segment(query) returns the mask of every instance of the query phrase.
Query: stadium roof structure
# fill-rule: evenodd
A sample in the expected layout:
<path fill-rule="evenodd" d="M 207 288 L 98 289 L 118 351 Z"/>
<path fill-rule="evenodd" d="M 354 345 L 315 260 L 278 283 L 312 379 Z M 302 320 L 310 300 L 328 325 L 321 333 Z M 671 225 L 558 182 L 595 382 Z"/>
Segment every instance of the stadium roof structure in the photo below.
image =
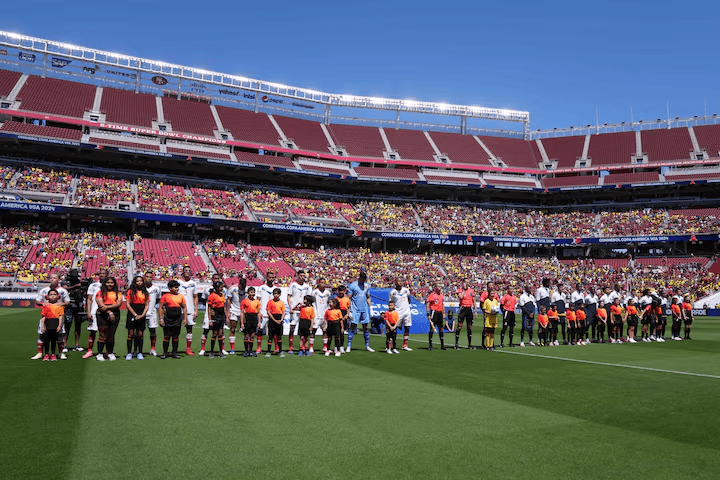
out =
<path fill-rule="evenodd" d="M 460 118 L 460 132 L 465 133 L 467 119 L 475 118 L 494 121 L 523 123 L 523 136 L 529 133 L 530 113 L 526 111 L 478 106 L 331 93 L 175 64 L 22 35 L 0 30 L 0 62 L 37 71 L 41 70 L 44 77 L 50 66 L 57 74 L 60 69 L 67 75 L 86 77 L 92 84 L 101 81 L 125 84 L 125 89 L 134 86 L 135 91 L 156 91 L 160 89 L 207 98 L 216 101 L 233 101 L 246 103 L 246 108 L 253 108 L 257 112 L 262 103 L 279 110 L 292 111 L 308 114 L 316 111 L 315 116 L 322 116 L 327 124 L 331 120 L 333 107 L 396 112 L 396 123 L 400 122 L 400 113 L 412 113 L 456 117 Z"/>

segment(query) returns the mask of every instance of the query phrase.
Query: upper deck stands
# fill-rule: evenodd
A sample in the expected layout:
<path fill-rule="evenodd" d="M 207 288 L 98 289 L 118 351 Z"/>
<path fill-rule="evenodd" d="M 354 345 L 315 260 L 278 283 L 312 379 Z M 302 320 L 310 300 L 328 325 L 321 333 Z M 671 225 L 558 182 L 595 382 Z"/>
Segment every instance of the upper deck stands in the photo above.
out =
<path fill-rule="evenodd" d="M 657 182 L 660 180 L 658 172 L 643 172 L 641 173 L 625 173 L 609 174 L 604 177 L 604 185 L 630 184 L 636 183 Z"/>
<path fill-rule="evenodd" d="M 281 167 L 284 168 L 296 168 L 294 164 L 290 158 L 280 156 L 268 155 L 260 155 L 247 152 L 243 152 L 236 150 L 235 152 L 235 156 L 238 162 L 242 162 L 247 163 Z"/>
<path fill-rule="evenodd" d="M 558 168 L 573 168 L 577 159 L 581 158 L 585 140 L 585 136 L 568 136 L 564 137 L 545 138 L 541 140 L 549 160 L 558 159 Z"/>
<path fill-rule="evenodd" d="M 163 110 L 165 119 L 171 123 L 173 131 L 177 132 L 192 133 L 213 137 L 217 126 L 209 104 L 201 102 L 186 100 L 179 100 L 175 98 L 166 97 L 162 97 Z"/>
<path fill-rule="evenodd" d="M 697 126 L 693 128 L 698 143 L 701 150 L 705 150 L 709 156 L 714 158 L 720 156 L 720 125 L 705 125 L 701 126 Z"/>
<path fill-rule="evenodd" d="M 547 188 L 558 188 L 576 186 L 594 186 L 598 185 L 599 177 L 594 175 L 577 176 L 573 176 L 550 178 L 546 178 L 542 180 L 542 184 Z"/>
<path fill-rule="evenodd" d="M 44 126 L 12 121 L 6 121 L 0 129 L 2 131 L 41 137 L 55 138 L 80 142 L 82 138 L 82 131 L 78 129 L 49 126 Z"/>
<path fill-rule="evenodd" d="M 271 146 L 278 146 L 280 137 L 276 129 L 268 117 L 266 113 L 256 113 L 246 110 L 221 106 L 215 106 L 216 110 L 221 120 L 224 129 L 230 132 L 235 140 L 251 142 Z"/>
<path fill-rule="evenodd" d="M 367 167 L 355 167 L 354 170 L 360 177 L 387 178 L 395 178 L 409 180 L 420 180 L 416 170 L 412 169 L 400 168 Z"/>
<path fill-rule="evenodd" d="M 718 172 L 705 173 L 691 174 L 673 174 L 669 172 L 666 173 L 665 176 L 666 181 L 692 181 L 699 180 L 720 179 L 720 171 Z"/>
<path fill-rule="evenodd" d="M 453 163 L 491 165 L 490 158 L 486 151 L 480 145 L 473 136 L 442 132 L 430 132 L 430 135 L 441 154 L 448 156 Z"/>
<path fill-rule="evenodd" d="M 616 133 L 607 133 L 591 136 L 588 153 L 588 157 L 592 159 L 592 166 L 605 165 L 630 164 L 632 159 L 637 150 L 635 138 L 635 132 L 618 132 Z"/>
<path fill-rule="evenodd" d="M 477 175 L 473 176 L 455 176 L 447 174 L 440 172 L 430 172 L 426 170 L 423 174 L 428 182 L 449 182 L 463 184 L 468 184 L 477 185 L 482 183 L 480 179 Z"/>
<path fill-rule="evenodd" d="M 327 126 L 337 146 L 343 146 L 349 155 L 353 156 L 383 158 L 383 153 L 385 146 L 378 127 L 359 126 L 342 124 L 334 124 Z"/>
<path fill-rule="evenodd" d="M 415 130 L 398 130 L 387 128 L 384 131 L 392 150 L 397 151 L 402 159 L 408 159 L 434 161 L 434 156 L 435 152 L 425 136 L 424 132 Z"/>
<path fill-rule="evenodd" d="M 227 160 L 231 159 L 230 155 L 231 154 L 217 151 L 196 150 L 184 148 L 180 148 L 174 147 L 167 145 L 167 153 L 185 155 L 192 157 L 213 158 L 218 158 Z"/>
<path fill-rule="evenodd" d="M 532 180 L 530 181 L 526 181 L 519 179 L 506 178 L 484 177 L 485 182 L 489 185 L 496 186 L 524 187 L 527 188 L 538 188 L 536 182 Z"/>
<path fill-rule="evenodd" d="M 299 119 L 297 118 L 274 115 L 273 117 L 289 140 L 291 139 L 299 149 L 328 153 L 328 141 L 319 123 L 314 121 Z"/>
<path fill-rule="evenodd" d="M 100 110 L 106 114 L 106 121 L 109 122 L 147 127 L 152 127 L 152 121 L 158 119 L 155 96 L 144 93 L 136 93 L 131 91 L 105 87 L 102 92 L 101 105 Z"/>
<path fill-rule="evenodd" d="M 85 112 L 93 107 L 96 90 L 96 86 L 52 78 L 43 78 L 30 75 L 18 94 L 17 100 L 21 100 L 20 110 L 47 113 L 71 117 L 82 118 Z"/>
<path fill-rule="evenodd" d="M 20 72 L 16 72 L 4 70 L 0 70 L 0 97 L 7 97 L 15 86 L 22 75 Z"/>
<path fill-rule="evenodd" d="M 642 147 L 644 152 L 647 152 L 649 162 L 672 160 L 677 160 L 690 159 L 690 152 L 694 151 L 688 128 L 684 127 L 683 128 L 665 129 L 645 130 L 641 132 Z"/>
<path fill-rule="evenodd" d="M 138 142 L 134 142 L 98 137 L 90 137 L 89 141 L 98 145 L 102 145 L 118 147 L 125 148 L 138 149 L 142 149 L 154 151 L 160 151 L 160 146 L 156 144 L 151 144 Z"/>
<path fill-rule="evenodd" d="M 525 140 L 499 137 L 479 136 L 480 139 L 496 157 L 501 159 L 507 165 L 511 167 L 537 169 L 541 158 L 540 154 L 534 141 L 529 142 Z"/>

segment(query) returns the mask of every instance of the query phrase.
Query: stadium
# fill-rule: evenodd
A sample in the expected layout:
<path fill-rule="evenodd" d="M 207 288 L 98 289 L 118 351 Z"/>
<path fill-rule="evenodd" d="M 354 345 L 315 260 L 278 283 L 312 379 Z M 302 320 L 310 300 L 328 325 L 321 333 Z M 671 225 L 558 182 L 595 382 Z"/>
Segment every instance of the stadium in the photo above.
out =
<path fill-rule="evenodd" d="M 241 438 L 255 438 L 239 451 L 246 468 L 235 470 L 208 462 L 217 447 L 203 442 L 188 458 L 179 454 L 169 441 L 140 438 L 138 447 L 160 451 L 170 460 L 166 475 L 249 474 L 285 478 L 294 467 L 294 434 L 268 435 L 267 429 L 305 429 L 307 411 L 333 426 L 341 449 L 350 450 L 369 437 L 372 458 L 350 477 L 461 475 L 491 465 L 504 471 L 497 478 L 552 477 L 606 478 L 623 472 L 639 477 L 712 478 L 718 464 L 715 440 L 720 426 L 708 415 L 717 402 L 720 282 L 717 254 L 720 237 L 720 128 L 716 114 L 532 131 L 527 111 L 328 93 L 0 31 L 0 278 L 3 318 L 23 318 L 3 346 L 14 354 L 4 402 L 10 436 L 2 445 L 15 477 L 43 477 L 32 459 L 41 452 L 27 432 L 63 431 L 68 420 L 76 421 L 71 442 L 96 442 L 94 418 L 73 401 L 71 392 L 82 391 L 84 407 L 107 418 L 108 434 L 94 445 L 113 449 L 113 437 L 128 440 L 126 417 L 187 438 L 230 427 Z M 217 367 L 196 356 L 169 365 L 154 359 L 101 365 L 72 351 L 56 370 L 28 360 L 36 342 L 34 323 L 40 315 L 34 299 L 55 273 L 64 279 L 73 268 L 89 283 L 105 268 L 124 291 L 136 276 L 150 271 L 157 287 L 181 276 L 189 265 L 202 303 L 216 273 L 225 284 L 261 287 L 271 273 L 284 291 L 303 270 L 314 287 L 321 277 L 333 286 L 353 283 L 363 271 L 369 277 L 372 317 L 386 312 L 389 291 L 401 277 L 413 296 L 411 352 L 384 357 L 384 333 L 371 336 L 376 355 L 357 349 L 339 359 L 294 360 L 249 367 L 250 360 L 228 357 Z M 434 351 L 425 302 L 437 283 L 447 306 L 457 312 L 459 284 L 466 277 L 479 295 L 490 281 L 502 292 L 530 287 L 534 293 L 545 277 L 569 293 L 578 285 L 601 292 L 618 285 L 624 294 L 647 289 L 690 299 L 696 320 L 692 341 L 617 347 Z M 421 453 L 438 443 L 507 452 L 518 440 L 533 445 L 590 445 L 580 456 L 550 466 L 512 449 L 518 463 L 512 466 L 488 457 L 436 459 Z M 143 475 L 151 464 L 142 459 L 132 468 L 111 457 L 104 466 L 53 451 L 49 454 L 67 476 Z M 204 415 L 175 424 L 172 414 L 129 410 L 120 399 L 155 405 L 169 400 Z M 388 415 L 368 423 L 344 425 L 359 394 L 371 409 L 389 400 Z M 50 407 L 31 414 L 34 395 L 52 398 L 62 392 L 63 419 Z M 228 415 L 206 410 L 207 390 L 232 398 Z M 657 442 L 660 455 L 630 457 L 625 448 Z M 248 405 L 262 403 L 286 419 L 267 419 Z M 402 437 L 403 452 L 386 450 L 389 431 Z M 441 405 L 472 409 L 471 419 L 446 413 Z M 334 477 L 318 462 L 307 473 L 319 478 Z M 337 386 L 327 393 L 312 379 L 330 377 Z M 279 462 L 265 471 L 261 458 L 269 450 Z M 315 450 L 331 446 L 325 437 L 307 439 Z M 281 398 L 285 390 L 299 392 L 295 404 Z M 437 406 L 429 426 L 426 409 L 437 400 Z M 197 350 L 202 328 L 189 335 Z M 476 324 L 475 343 L 479 346 L 483 326 Z M 453 328 L 444 337 L 452 345 Z"/>

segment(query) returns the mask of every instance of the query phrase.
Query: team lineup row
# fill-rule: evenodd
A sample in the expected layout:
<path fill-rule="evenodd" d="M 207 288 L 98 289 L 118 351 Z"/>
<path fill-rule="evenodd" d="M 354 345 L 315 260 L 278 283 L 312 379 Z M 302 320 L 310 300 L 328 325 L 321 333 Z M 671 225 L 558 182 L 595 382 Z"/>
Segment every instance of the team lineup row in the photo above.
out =
<path fill-rule="evenodd" d="M 476 349 L 472 342 L 473 323 L 478 313 L 484 317 L 480 348 L 495 350 L 495 329 L 502 323 L 500 346 L 504 347 L 506 332 L 512 348 L 517 313 L 521 314 L 520 347 L 525 347 L 524 336 L 528 335 L 529 345 L 534 346 L 533 333 L 536 318 L 538 326 L 538 345 L 557 346 L 561 334 L 563 344 L 582 345 L 605 342 L 605 334 L 609 343 L 636 343 L 636 328 L 641 325 L 641 341 L 663 341 L 669 312 L 672 318 L 672 340 L 689 339 L 693 316 L 691 298 L 675 295 L 668 300 L 661 292 L 644 291 L 640 298 L 633 289 L 625 296 L 618 285 L 599 296 L 591 288 L 584 292 L 581 284 L 568 296 L 561 285 L 552 286 L 550 279 L 544 279 L 534 295 L 528 285 L 518 298 L 515 286 L 509 286 L 502 298 L 492 282 L 478 295 L 463 278 L 457 291 L 459 302 L 457 320 L 450 309 L 446 319 L 444 297 L 440 285 L 435 285 L 425 302 L 430 328 L 428 335 L 429 349 L 433 351 L 433 334 L 439 334 L 441 349 L 446 350 L 443 333 L 446 329 L 455 334 L 455 349 L 459 348 L 461 330 L 466 326 L 467 348 Z M 243 356 L 256 356 L 262 352 L 262 339 L 267 335 L 267 355 L 286 356 L 282 344 L 284 324 L 289 324 L 289 354 L 294 354 L 294 336 L 300 336 L 298 355 L 313 355 L 316 332 L 322 331 L 323 353 L 339 356 L 350 351 L 358 326 L 362 326 L 366 350 L 370 352 L 370 287 L 365 272 L 360 272 L 357 281 L 330 289 L 321 278 L 314 288 L 307 282 L 305 271 L 300 270 L 288 289 L 286 301 L 281 300 L 282 291 L 275 284 L 275 275 L 270 271 L 263 286 L 245 288 L 243 280 L 227 288 L 217 275 L 207 297 L 199 355 L 215 356 L 216 342 L 220 358 L 235 353 L 236 334 L 239 327 L 244 343 Z M 43 309 L 38 331 L 38 352 L 32 359 L 57 360 L 55 352 L 59 345 L 61 359 L 66 359 L 68 335 L 75 324 L 75 351 L 83 351 L 78 342 L 83 317 L 87 318 L 88 348 L 83 358 L 95 357 L 99 361 L 114 360 L 115 335 L 120 321 L 120 308 L 124 302 L 127 309 L 127 359 L 143 359 L 144 331 L 149 328 L 152 355 L 156 356 L 157 327 L 163 327 L 163 358 L 178 358 L 179 337 L 183 326 L 186 331 L 186 355 L 195 355 L 191 348 L 198 312 L 198 286 L 189 267 L 185 267 L 181 278 L 168 282 L 166 292 L 152 282 L 152 271 L 135 278 L 124 295 L 120 292 L 116 280 L 101 268 L 99 279 L 82 292 L 71 274 L 66 288 L 61 286 L 58 275 L 50 275 L 50 285 L 40 290 L 35 304 Z M 403 350 L 412 351 L 408 344 L 412 321 L 409 290 L 398 277 L 388 299 L 388 307 L 381 320 L 386 332 L 386 353 L 398 353 L 396 336 L 398 327 L 403 331 Z M 229 332 L 229 352 L 224 349 L 226 328 Z M 684 338 L 679 336 L 684 321 Z M 92 352 L 97 336 L 97 353 Z M 211 348 L 206 351 L 208 337 Z"/>

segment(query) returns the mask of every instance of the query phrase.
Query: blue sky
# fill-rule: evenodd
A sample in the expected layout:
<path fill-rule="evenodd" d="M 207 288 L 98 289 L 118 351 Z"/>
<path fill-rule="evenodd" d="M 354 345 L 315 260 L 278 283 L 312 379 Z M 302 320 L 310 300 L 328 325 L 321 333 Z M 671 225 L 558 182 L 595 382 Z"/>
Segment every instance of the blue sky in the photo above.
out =
<path fill-rule="evenodd" d="M 24 1 L 3 5 L 0 29 L 106 50 L 332 92 L 529 110 L 532 130 L 593 124 L 598 109 L 600 123 L 629 121 L 631 105 L 634 120 L 666 118 L 666 101 L 672 117 L 703 115 L 705 103 L 709 114 L 720 112 L 720 2 L 607 1 L 603 2 L 400 2 L 371 0 L 363 2 L 203 2 L 199 1 L 137 2 L 133 0 L 83 8 L 74 2 Z"/>

